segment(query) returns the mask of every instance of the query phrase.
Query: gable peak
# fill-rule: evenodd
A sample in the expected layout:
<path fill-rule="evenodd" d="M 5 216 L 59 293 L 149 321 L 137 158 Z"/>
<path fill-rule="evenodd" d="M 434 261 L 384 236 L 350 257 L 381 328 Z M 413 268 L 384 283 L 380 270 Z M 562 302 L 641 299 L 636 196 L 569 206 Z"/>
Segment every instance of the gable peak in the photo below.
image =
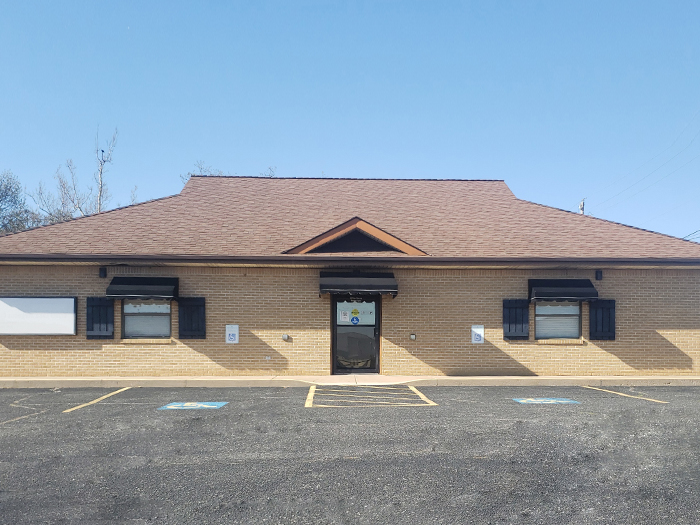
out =
<path fill-rule="evenodd" d="M 428 255 L 428 254 L 358 217 L 355 217 L 283 253 L 292 254 L 355 252 L 390 251 L 400 252 L 408 255 Z"/>

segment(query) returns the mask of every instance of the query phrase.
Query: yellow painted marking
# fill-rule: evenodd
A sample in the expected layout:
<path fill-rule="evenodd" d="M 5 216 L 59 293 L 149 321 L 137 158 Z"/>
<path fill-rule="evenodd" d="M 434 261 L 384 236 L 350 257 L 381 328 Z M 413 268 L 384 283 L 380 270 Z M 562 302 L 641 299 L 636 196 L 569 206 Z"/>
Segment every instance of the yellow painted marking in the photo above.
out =
<path fill-rule="evenodd" d="M 30 406 L 21 405 L 20 403 L 35 396 L 34 395 L 30 395 L 13 402 L 9 406 L 17 408 L 27 409 L 33 411 L 32 413 L 21 416 L 4 421 L 0 422 L 0 425 L 12 422 L 43 413 L 49 409 L 47 409 L 40 411 Z"/>
<path fill-rule="evenodd" d="M 367 388 L 376 389 L 397 390 L 404 390 L 405 386 L 405 385 L 395 387 L 393 386 L 385 386 L 367 385 L 363 385 L 358 384 L 354 385 L 348 385 L 357 388 Z"/>
<path fill-rule="evenodd" d="M 98 398 L 94 400 L 63 411 L 63 413 L 68 413 L 85 407 L 91 405 L 95 404 L 107 398 L 129 389 L 132 387 L 125 387 L 118 390 Z"/>
<path fill-rule="evenodd" d="M 366 399 L 398 399 L 411 400 L 414 398 L 410 397 L 384 396 L 368 395 L 339 394 L 320 392 L 316 391 L 316 396 L 323 396 L 346 397 L 356 397 Z"/>
<path fill-rule="evenodd" d="M 408 405 L 423 406 L 423 403 L 398 403 L 394 401 L 373 401 L 369 399 L 329 399 L 324 401 L 326 403 L 334 401 L 341 403 L 368 403 L 371 405 Z M 316 407 L 321 405 L 314 404 L 315 408 Z"/>
<path fill-rule="evenodd" d="M 590 386 L 586 386 L 582 385 L 583 388 L 591 389 L 611 393 L 616 394 L 621 396 L 639 399 L 646 400 L 652 402 L 660 403 L 664 404 L 668 404 L 669 402 L 644 397 L 640 396 L 636 396 L 623 393 Z"/>
<path fill-rule="evenodd" d="M 325 402 L 337 401 L 344 403 L 362 403 L 377 404 L 400 405 L 410 405 L 423 406 L 423 403 L 402 403 L 390 401 L 376 401 L 369 399 L 361 399 L 357 400 L 347 399 L 343 399 L 339 400 L 326 400 Z M 320 406 L 315 404 L 314 406 Z"/>
<path fill-rule="evenodd" d="M 407 406 L 418 407 L 431 406 L 424 403 L 405 403 L 375 402 L 377 403 L 362 405 L 336 405 L 318 404 L 314 404 L 313 407 L 330 407 L 334 408 L 363 407 L 390 406 Z M 364 401 L 355 401 L 357 403 L 361 403 Z M 353 401 L 347 401 L 348 403 L 352 403 Z"/>
<path fill-rule="evenodd" d="M 314 395 L 316 389 L 316 385 L 312 385 L 309 390 L 306 401 L 305 406 L 306 407 L 313 407 L 313 403 Z"/>
<path fill-rule="evenodd" d="M 42 411 L 36 412 L 22 416 L 12 419 L 0 422 L 0 425 L 16 421 L 33 416 L 35 416 L 43 413 L 47 411 L 48 410 L 44 410 Z"/>
<path fill-rule="evenodd" d="M 407 390 L 402 389 L 398 392 L 382 392 L 381 390 L 376 392 L 368 390 L 350 390 L 335 388 L 317 388 L 316 392 L 320 394 L 322 392 L 349 392 L 357 394 L 379 394 L 377 395 L 385 394 L 390 396 L 394 396 L 401 393 Z"/>
<path fill-rule="evenodd" d="M 399 387 L 381 387 L 392 391 L 370 391 L 356 390 L 362 386 L 358 385 L 351 389 L 311 387 L 305 406 L 310 407 L 331 407 L 335 408 L 346 407 L 395 406 L 435 406 L 438 405 L 429 399 L 414 387 L 406 385 Z M 412 393 L 419 398 L 420 402 L 412 396 L 408 397 L 406 395 Z M 334 401 L 339 404 L 326 404 Z"/>
<path fill-rule="evenodd" d="M 318 389 L 322 389 L 326 387 L 332 387 L 339 388 L 343 387 L 352 388 L 357 388 L 361 389 L 363 388 L 370 389 L 393 390 L 405 390 L 406 386 L 407 385 L 403 385 L 395 387 L 390 387 L 370 385 L 354 384 L 342 385 L 329 385 L 317 384 Z"/>
<path fill-rule="evenodd" d="M 433 406 L 437 406 L 437 403 L 436 403 L 429 399 L 423 394 L 415 387 L 408 384 L 408 388 L 412 390 L 414 392 L 427 404 Z"/>

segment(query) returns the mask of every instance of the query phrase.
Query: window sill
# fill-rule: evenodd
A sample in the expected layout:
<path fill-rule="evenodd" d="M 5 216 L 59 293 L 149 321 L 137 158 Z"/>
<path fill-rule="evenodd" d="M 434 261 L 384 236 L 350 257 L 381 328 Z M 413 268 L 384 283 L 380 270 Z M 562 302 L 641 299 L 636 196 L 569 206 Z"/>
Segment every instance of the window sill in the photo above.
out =
<path fill-rule="evenodd" d="M 145 344 L 154 345 L 165 345 L 173 343 L 173 338 L 157 338 L 153 339 L 130 338 L 126 339 L 121 339 L 117 342 L 120 344 L 130 344 L 141 345 Z"/>
<path fill-rule="evenodd" d="M 559 345 L 563 346 L 570 345 L 584 345 L 585 341 L 581 337 L 576 339 L 541 339 L 535 340 L 535 343 L 541 345 Z"/>

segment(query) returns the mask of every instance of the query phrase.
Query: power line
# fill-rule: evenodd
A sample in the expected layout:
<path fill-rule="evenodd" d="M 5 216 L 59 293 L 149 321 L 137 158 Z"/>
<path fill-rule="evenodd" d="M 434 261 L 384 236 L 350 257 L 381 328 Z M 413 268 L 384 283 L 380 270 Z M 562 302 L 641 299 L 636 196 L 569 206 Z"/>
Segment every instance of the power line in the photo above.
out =
<path fill-rule="evenodd" d="M 625 179 L 630 175 L 635 172 L 640 168 L 645 165 L 653 161 L 665 153 L 672 148 L 685 133 L 691 125 L 697 116 L 700 115 L 700 108 L 688 122 L 677 137 L 673 141 L 670 145 L 652 158 L 645 161 L 638 166 L 621 177 L 614 180 L 609 184 L 604 187 L 600 190 L 601 193 Z"/>
<path fill-rule="evenodd" d="M 645 191 L 652 186 L 674 174 L 690 164 L 700 157 L 700 153 L 687 162 L 676 169 L 668 173 L 668 174 L 653 182 L 644 188 L 633 194 L 623 199 L 602 209 L 604 210 L 609 210 L 615 206 L 620 204 Z"/>
<path fill-rule="evenodd" d="M 597 208 L 624 193 L 633 187 L 645 180 L 649 177 L 655 173 L 660 169 L 668 164 L 672 161 L 682 153 L 686 151 L 694 142 L 699 135 L 700 137 L 700 131 L 693 136 L 691 141 L 681 150 L 668 160 L 659 166 L 643 177 L 611 197 L 592 207 L 597 209 Z M 691 161 L 696 159 L 698 157 L 694 157 Z M 673 173 L 679 170 L 675 170 Z M 640 192 L 633 194 L 635 195 Z"/>

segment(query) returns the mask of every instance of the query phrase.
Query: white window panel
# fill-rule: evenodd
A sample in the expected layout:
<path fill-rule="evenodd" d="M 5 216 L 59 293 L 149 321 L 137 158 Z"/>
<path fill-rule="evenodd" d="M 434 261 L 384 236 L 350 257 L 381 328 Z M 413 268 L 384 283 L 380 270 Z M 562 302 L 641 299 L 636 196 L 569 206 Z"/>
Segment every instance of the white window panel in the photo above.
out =
<path fill-rule="evenodd" d="M 169 314 L 171 311 L 170 302 L 154 301 L 124 301 L 124 314 L 147 314 L 151 313 L 156 314 Z"/>
<path fill-rule="evenodd" d="M 549 315 L 580 315 L 580 305 L 577 303 L 569 303 L 563 302 L 561 303 L 536 303 L 536 314 Z"/>
<path fill-rule="evenodd" d="M 50 298 L 22 297 L 24 298 L 0 298 L 0 335 L 76 335 L 76 299 L 72 297 Z"/>
<path fill-rule="evenodd" d="M 580 337 L 580 314 L 581 312 L 580 303 L 576 302 L 538 302 L 535 306 L 535 339 L 574 339 Z"/>
<path fill-rule="evenodd" d="M 337 302 L 337 325 L 341 326 L 346 325 L 375 325 L 375 309 L 376 303 L 373 301 L 369 302 Z"/>
<path fill-rule="evenodd" d="M 549 316 L 545 317 L 541 316 L 536 316 L 536 338 L 540 339 L 563 338 L 579 338 L 580 321 L 578 316 L 574 316 L 570 317 L 566 316 Z"/>
<path fill-rule="evenodd" d="M 171 328 L 170 316 L 166 315 L 128 315 L 124 317 L 124 336 L 127 338 L 154 338 L 169 337 Z"/>

